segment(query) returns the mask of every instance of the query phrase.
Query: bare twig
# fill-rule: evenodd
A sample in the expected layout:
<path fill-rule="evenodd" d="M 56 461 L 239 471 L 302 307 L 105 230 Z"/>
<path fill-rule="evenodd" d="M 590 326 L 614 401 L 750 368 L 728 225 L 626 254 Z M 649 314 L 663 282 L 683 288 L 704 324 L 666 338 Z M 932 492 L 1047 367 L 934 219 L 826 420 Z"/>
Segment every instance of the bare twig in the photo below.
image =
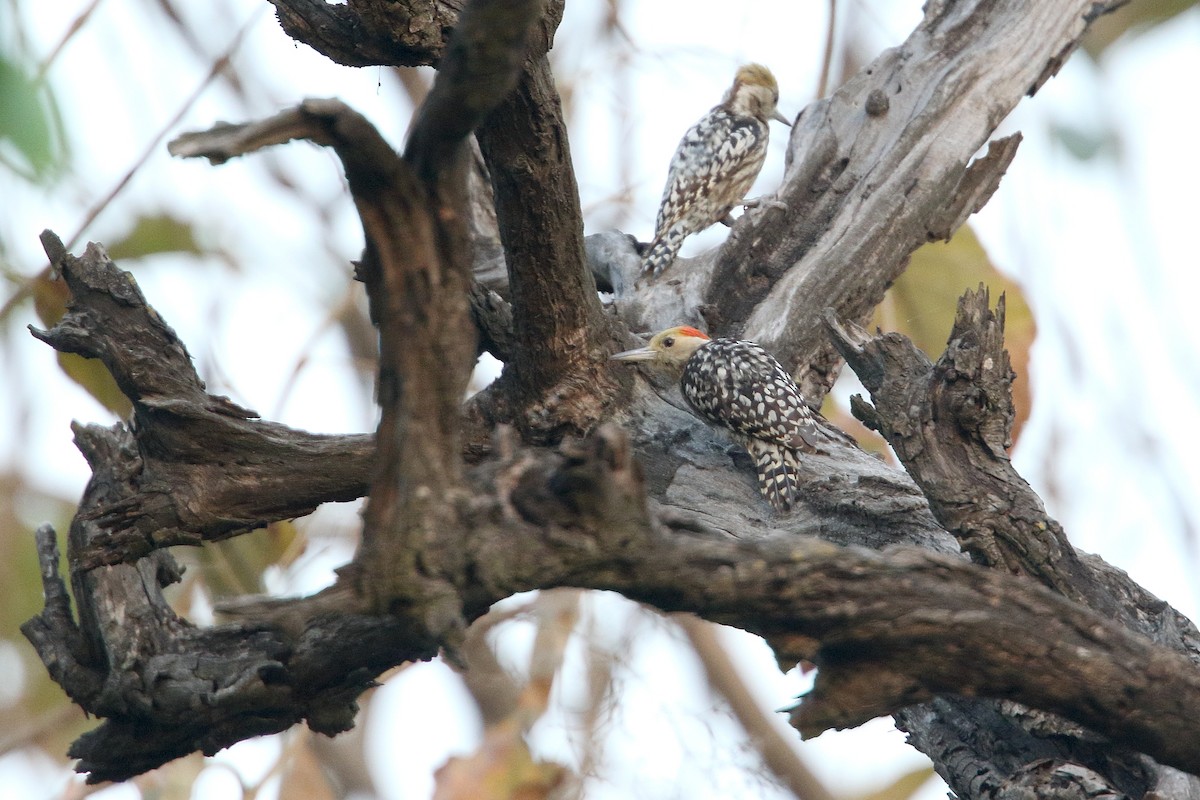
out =
<path fill-rule="evenodd" d="M 820 100 L 826 96 L 829 84 L 835 41 L 837 10 L 837 0 L 828 0 L 828 20 L 822 55 L 821 67 L 815 97 Z"/>
<path fill-rule="evenodd" d="M 258 8 L 237 32 L 224 52 L 213 63 L 207 75 L 193 91 L 181 104 L 177 112 L 163 125 L 138 157 L 106 195 L 94 203 L 75 232 L 66 243 L 68 249 L 74 248 L 88 228 L 100 214 L 125 187 L 136 173 L 159 148 L 163 141 L 223 70 L 227 68 L 233 56 L 239 48 L 245 35 L 258 19 L 264 8 Z"/>
<path fill-rule="evenodd" d="M 758 750 L 767 766 L 792 792 L 798 800 L 834 800 L 833 796 L 824 786 L 795 751 L 790 737 L 785 738 L 753 697 L 717 635 L 717 627 L 692 615 L 683 614 L 674 618 L 687 635 L 703 666 L 710 685 L 723 696 Z"/>

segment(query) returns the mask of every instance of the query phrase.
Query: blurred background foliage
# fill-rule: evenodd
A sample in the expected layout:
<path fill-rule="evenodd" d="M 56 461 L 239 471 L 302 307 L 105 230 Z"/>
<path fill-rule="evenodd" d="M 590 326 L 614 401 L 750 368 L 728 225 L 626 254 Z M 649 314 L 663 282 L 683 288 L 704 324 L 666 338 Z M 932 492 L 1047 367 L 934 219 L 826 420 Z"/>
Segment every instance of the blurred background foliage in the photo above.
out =
<path fill-rule="evenodd" d="M 234 227 L 247 205 L 203 194 L 197 165 L 184 165 L 176 173 L 196 182 L 171 183 L 144 167 L 185 117 L 207 125 L 213 113 L 258 118 L 325 87 L 283 87 L 267 62 L 238 56 L 241 36 L 254 25 L 260 36 L 282 36 L 268 15 L 228 0 L 214 4 L 207 30 L 181 0 L 94 0 L 49 23 L 30 0 L 6 0 L 0 23 L 0 351 L 5 369 L 0 405 L 10 459 L 0 464 L 0 695 L 0 764 L 24 761 L 15 774 L 51 782 L 42 797 L 77 797 L 93 791 L 66 777 L 66 747 L 91 725 L 53 683 L 17 629 L 40 609 L 41 592 L 32 532 L 44 522 L 66 532 L 80 484 L 57 479 L 55 463 L 35 456 L 46 446 L 32 422 L 60 387 L 29 352 L 45 348 L 27 335 L 26 324 L 50 327 L 63 315 L 69 297 L 30 247 L 38 232 L 6 224 L 17 198 L 45 203 L 43 226 L 56 228 L 76 252 L 88 238 L 103 240 L 117 263 L 160 290 L 187 294 L 198 281 L 296 281 L 309 299 L 299 310 L 274 306 L 254 283 L 229 284 L 250 299 L 198 300 L 194 316 L 175 319 L 207 382 L 235 396 L 246 390 L 228 376 L 219 345 L 205 339 L 249 316 L 300 346 L 298 355 L 270 365 L 266 379 L 278 388 L 264 414 L 279 419 L 312 389 L 303 379 L 313 365 L 336 361 L 347 383 L 337 423 L 319 415 L 292 424 L 368 431 L 373 425 L 374 336 L 359 288 L 348 280 L 347 206 L 335 163 L 314 148 L 267 153 L 231 176 L 233 194 L 256 186 L 246 204 L 270 203 L 286 221 L 258 232 L 268 241 L 255 245 Z M 580 673 L 569 692 L 579 705 L 572 723 L 575 787 L 565 796 L 583 796 L 582 786 L 621 785 L 607 738 L 618 724 L 618 698 L 627 693 L 633 636 L 673 625 L 620 606 L 624 625 L 599 631 L 596 610 L 569 593 L 548 607 L 523 597 L 487 630 L 508 630 L 521 657 L 495 655 L 494 668 L 464 679 L 486 729 L 478 749 L 444 765 L 437 780 L 440 797 L 542 797 L 568 779 L 554 757 L 530 755 L 525 737 L 566 689 L 555 687 L 566 660 Z M 659 173 L 644 179 L 635 168 L 633 112 L 618 96 L 588 108 L 586 88 L 597 67 L 578 56 L 580 43 L 603 43 L 612 84 L 634 94 L 639 60 L 671 58 L 671 52 L 643 52 L 628 19 L 633 2 L 608 0 L 563 29 L 553 56 L 569 118 L 581 127 L 608 113 L 609 139 L 587 137 L 574 149 L 577 163 L 597 158 L 603 166 L 580 171 L 589 230 L 619 225 L 645 237 L 649 223 L 634 207 L 634 196 L 657 198 Z M 250 752 L 250 762 L 188 757 L 119 789 L 127 797 L 289 797 L 404 796 L 368 768 L 369 737 L 379 730 L 370 695 L 357 731 L 329 742 L 298 729 Z M 246 593 L 310 591 L 353 548 L 357 518 L 353 505 L 178 555 L 187 567 L 183 583 L 171 590 L 180 612 L 202 625 L 212 621 L 212 602 Z M 129 30 L 194 82 L 173 88 L 181 105 L 152 131 L 136 121 L 136 140 L 101 163 L 82 144 L 114 120 L 84 117 L 58 99 L 63 89 L 89 76 L 53 69 L 63 52 L 114 31 L 96 18 L 118 12 Z M 935 358 L 942 351 L 960 293 L 982 282 L 1007 296 L 1007 341 L 1017 375 L 1026 377 L 1039 326 L 1019 284 L 998 272 L 969 226 L 948 242 L 921 247 L 876 313 L 877 326 L 906 333 Z M 1100 62 L 1115 42 L 1147 34 L 1194 7 L 1195 1 L 1132 2 L 1093 25 L 1081 56 Z M 70 414 L 111 424 L 130 410 L 102 365 L 74 356 L 58 356 L 56 367 L 96 402 Z M 842 8 L 833 61 L 848 76 L 878 51 L 878 44 L 860 31 L 878 28 L 879 5 L 865 2 Z M 1121 159 L 1121 135 L 1109 127 L 1069 122 L 1049 126 L 1046 133 L 1081 163 Z M 829 797 L 889 800 L 936 794 L 929 766 L 909 762 L 865 794 L 826 780 Z M 428 86 L 429 70 L 373 70 L 377 96 L 403 121 Z M 741 796 L 788 796 L 743 736 L 731 763 L 746 774 Z M 132 72 L 127 82 L 111 86 L 116 112 L 139 105 L 139 93 L 155 76 Z M 1032 411 L 1030 381 L 1017 380 L 1017 436 Z M 678 797 L 690 783 L 644 788 L 644 797 Z M 243 331 L 228 335 L 235 347 L 271 347 Z M 121 41 L 107 39 L 99 47 L 125 65 Z M 725 715 L 727 703 L 714 692 L 705 713 Z M 295 249 L 268 253 L 266 247 L 295 237 Z M 826 408 L 840 423 L 851 425 L 844 411 Z M 0 786 L 0 799 L 15 796 L 11 782 Z M 303 272 L 290 272 L 298 255 L 308 262 Z M 136 191 L 138 183 L 160 184 L 156 192 Z M 68 415 L 54 422 L 69 437 Z M 199 218 L 190 212 L 198 203 L 210 212 Z M 698 725 L 717 738 L 708 717 Z M 496 647 L 481 633 L 479 648 Z"/>

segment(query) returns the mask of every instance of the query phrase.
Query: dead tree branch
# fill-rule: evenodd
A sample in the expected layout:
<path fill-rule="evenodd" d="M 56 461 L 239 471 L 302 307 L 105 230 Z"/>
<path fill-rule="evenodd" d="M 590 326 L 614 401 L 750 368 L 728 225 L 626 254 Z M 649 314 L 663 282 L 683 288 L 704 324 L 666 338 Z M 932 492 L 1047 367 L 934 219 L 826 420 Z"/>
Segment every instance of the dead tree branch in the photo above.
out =
<path fill-rule="evenodd" d="M 1190 741 L 1179 728 L 1157 733 L 1128 716 L 1170 701 L 1186 711 L 1195 666 L 1106 621 L 1097 629 L 1098 616 L 1014 578 L 933 556 L 871 556 L 743 524 L 740 540 L 665 508 L 646 506 L 644 479 L 623 436 L 609 431 L 593 445 L 571 445 L 560 453 L 519 449 L 480 464 L 462 476 L 474 500 L 455 504 L 465 536 L 450 559 L 425 551 L 467 622 L 512 592 L 558 585 L 612 589 L 667 610 L 686 610 L 766 635 L 783 657 L 813 659 L 826 680 L 804 710 L 809 728 L 860 721 L 849 709 L 879 713 L 946 691 L 1011 698 L 1062 714 L 1170 763 L 1190 768 L 1188 758 L 1150 740 Z M 345 588 L 305 600 L 279 602 L 264 616 L 249 614 L 243 624 L 196 631 L 170 613 L 157 588 L 175 574 L 170 562 L 144 561 L 75 574 L 80 621 L 73 622 L 51 580 L 46 612 L 25 628 L 56 676 L 81 705 L 109 721 L 73 749 L 94 779 L 125 776 L 195 748 L 211 752 L 247 734 L 279 730 L 305 717 L 316 730 L 335 732 L 353 720 L 353 697 L 374 675 L 399 659 L 427 657 L 454 638 L 430 633 L 429 607 L 407 601 L 385 616 L 349 615 Z M 90 510 L 137 493 L 137 446 L 119 430 L 80 429 L 80 444 L 96 472 L 72 531 L 72 548 L 96 533 Z M 1185 653 L 1196 635 L 1160 603 L 1156 638 Z M 81 307 L 104 294 L 84 295 L 76 312 L 98 322 L 86 336 L 119 335 L 125 328 L 103 324 L 106 314 L 134 314 L 140 299 L 128 293 L 131 303 L 99 312 Z M 1079 709 L 1082 674 L 1114 703 Z M 1057 669 L 1018 679 L 1038 659 L 1059 659 Z M 116 276 L 122 274 L 93 247 L 83 259 Z M 883 529 L 906 518 L 898 509 L 876 522 Z M 56 572 L 52 547 L 43 552 L 44 575 Z M 1180 725 L 1177 716 L 1156 714 L 1154 725 Z M 149 750 L 136 732 L 148 731 L 159 744 Z M 199 673 L 207 689 L 195 684 L 197 663 L 212 664 Z M 162 418 L 151 417 L 146 433 L 152 437 Z M 207 712 L 196 714 L 196 696 Z M 116 671 L 109 664 L 136 664 Z"/>
<path fill-rule="evenodd" d="M 755 542 L 659 527 L 644 506 L 644 486 L 625 437 L 613 428 L 588 443 L 556 452 L 522 450 L 473 470 L 468 481 L 479 490 L 464 518 L 471 532 L 455 581 L 468 619 L 482 614 L 492 602 L 518 591 L 555 586 L 611 589 L 666 610 L 687 610 L 767 636 L 782 657 L 807 658 L 821 668 L 819 685 L 798 711 L 803 726 L 810 734 L 834 725 L 850 725 L 943 692 L 1010 698 L 1069 717 L 1112 739 L 1186 770 L 1200 770 L 1192 742 L 1200 712 L 1200 673 L 1193 663 L 1029 581 L 918 550 L 884 555 L 781 534 Z M 387 617 L 335 616 L 291 630 L 278 624 L 197 630 L 163 615 L 165 606 L 137 610 L 143 592 L 122 596 L 124 632 L 107 629 L 105 607 L 81 609 L 81 621 L 98 614 L 106 637 L 145 655 L 120 673 L 82 663 L 59 641 L 65 621 L 58 600 L 26 629 L 62 672 L 87 668 L 91 687 L 121 680 L 86 707 L 111 719 L 75 748 L 96 779 L 129 775 L 188 746 L 212 751 L 254 722 L 254 733 L 280 729 L 303 716 L 326 733 L 349 722 L 347 703 L 391 658 L 430 655 L 426 616 L 400 607 Z M 105 581 L 121 575 L 159 581 L 146 559 L 137 566 L 103 567 L 93 573 Z M 160 747 L 128 761 L 144 727 L 160 738 Z M 43 574 L 56 581 L 52 549 L 44 552 Z M 192 707 L 197 697 L 213 701 L 201 715 Z M 196 659 L 208 665 L 198 676 L 212 685 L 197 686 Z"/>
<path fill-rule="evenodd" d="M 515 349 L 506 367 L 506 375 L 474 404 L 491 406 L 473 413 L 489 415 L 490 420 L 513 423 L 533 442 L 557 441 L 564 433 L 583 434 L 601 420 L 622 388 L 606 360 L 614 342 L 596 292 L 596 284 L 585 259 L 582 214 L 559 97 L 546 56 L 528 65 L 517 89 L 487 119 L 477 134 L 491 174 L 498 221 L 507 259 L 509 296 L 513 307 Z"/>
<path fill-rule="evenodd" d="M 1006 451 L 1013 412 L 1010 389 L 1013 376 L 1003 344 L 1004 298 L 992 313 L 985 288 L 962 297 L 947 349 L 935 365 L 905 337 L 893 334 L 871 336 L 858 326 L 838 322 L 830 309 L 825 318 L 836 346 L 873 396 L 874 407 L 855 396 L 851 409 L 865 424 L 882 432 L 928 499 L 933 513 L 978 563 L 1035 580 L 1135 632 L 1151 637 L 1197 662 L 1199 635 L 1192 624 L 1154 598 L 1136 597 L 1119 588 L 1123 582 L 1112 580 L 1112 568 L 1076 553 L 1057 522 L 1048 516 L 1040 501 L 1011 465 Z M 1051 718 L 1041 718 L 1030 724 L 1040 730 L 1035 739 L 1059 738 L 1055 757 L 1111 775 L 1110 754 L 1096 748 L 1089 738 Z M 1175 779 L 1168 771 L 1161 771 L 1150 784 Z M 1014 766 L 1013 774 L 1029 775 L 1025 768 L 1032 760 Z M 920 720 L 927 719 L 919 710 L 899 717 Z M 919 737 L 939 740 L 925 724 Z M 1011 776 L 1006 772 L 996 784 L 1007 785 Z M 1018 719 L 1036 716 L 1025 712 Z"/>
<path fill-rule="evenodd" d="M 73 301 L 66 316 L 50 332 L 30 328 L 33 335 L 59 350 L 102 360 L 133 405 L 133 428 L 139 432 L 136 445 L 127 428 L 95 433 L 121 440 L 111 451 L 137 478 L 131 491 L 87 509 L 96 531 L 71 557 L 75 570 L 137 559 L 156 549 L 179 544 L 195 545 L 244 533 L 277 520 L 303 516 L 325 502 L 351 500 L 364 495 L 375 450 L 370 436 L 333 436 L 313 434 L 257 419 L 258 415 L 220 396 L 210 395 L 196 373 L 187 350 L 166 322 L 148 306 L 130 275 L 116 268 L 101 248 L 91 245 L 80 259 L 67 253 L 58 237 L 47 230 L 41 237 L 50 261 L 71 290 Z"/>
<path fill-rule="evenodd" d="M 272 0 L 281 29 L 293 39 L 307 45 L 336 63 L 348 66 L 422 66 L 436 63 L 443 52 L 449 33 L 456 23 L 464 2 L 414 2 L 381 4 L 367 3 L 332 4 L 322 0 Z"/>
<path fill-rule="evenodd" d="M 963 295 L 945 354 L 934 364 L 905 337 L 894 334 L 871 336 L 855 325 L 839 323 L 829 311 L 826 318 L 834 342 L 872 396 L 874 406 L 855 397 L 851 409 L 866 424 L 885 435 L 914 481 L 920 486 L 940 524 L 957 537 L 961 546 L 978 563 L 1037 580 L 1055 591 L 1146 634 L 1155 635 L 1160 627 L 1147 624 L 1138 604 L 1113 592 L 1108 572 L 1076 552 L 1058 522 L 1048 515 L 1040 499 L 1013 467 L 1007 455 L 1012 417 L 1011 383 L 1014 378 L 1003 343 L 1004 297 L 992 312 L 986 287 Z M 1190 623 L 1182 628 L 1189 633 L 1171 643 L 1185 652 L 1199 652 Z"/>
<path fill-rule="evenodd" d="M 402 164 L 412 167 L 415 181 L 411 193 L 395 194 L 396 186 L 377 182 L 350 187 L 362 216 L 367 245 L 362 267 L 373 317 L 380 331 L 380 388 L 379 465 L 365 514 L 362 546 L 342 577 L 379 612 L 406 603 L 439 635 L 454 641 L 465 628 L 455 593 L 443 573 L 457 572 L 458 544 L 455 536 L 433 537 L 433 531 L 450 533 L 460 528 L 461 464 L 461 404 L 475 359 L 476 345 L 467 297 L 472 278 L 467 182 L 469 133 L 512 89 L 525 56 L 528 31 L 543 9 L 538 0 L 519 3 L 477 0 L 464 12 L 445 54 L 438 77 L 418 116 Z"/>
<path fill-rule="evenodd" d="M 208 751 L 298 722 L 330 735 L 352 724 L 357 696 L 387 666 L 455 649 L 466 625 L 511 593 L 558 586 L 614 590 L 663 610 L 692 612 L 764 635 L 781 656 L 815 661 L 822 677 L 795 717 L 807 733 L 894 710 L 960 795 L 978 798 L 1071 774 L 1079 791 L 1142 794 L 1177 782 L 1180 798 L 1197 786 L 1141 756 L 1196 772 L 1200 687 L 1195 628 L 1114 570 L 1074 553 L 1003 457 L 1009 410 L 999 319 L 968 312 L 937 366 L 842 326 L 839 343 L 876 393 L 874 423 L 895 438 L 917 483 L 849 446 L 804 459 L 804 501 L 794 513 L 778 516 L 760 504 L 747 466 L 679 404 L 671 386 L 608 377 L 603 359 L 613 337 L 596 301 L 557 97 L 544 60 L 561 7 L 478 1 L 465 10 L 414 3 L 353 3 L 344 10 L 277 0 L 282 20 L 337 58 L 442 59 L 442 71 L 402 158 L 362 118 L 335 101 L 312 101 L 263 122 L 178 139 L 172 151 L 221 160 L 299 137 L 332 147 L 342 160 L 367 241 L 360 267 L 381 339 L 379 456 L 358 439 L 314 436 L 250 419 L 253 415 L 203 391 L 180 343 L 97 246 L 75 260 L 50 236 L 45 243 L 76 295 L 65 321 L 38 336 L 57 348 L 101 357 L 134 402 L 136 426 L 76 430 L 93 475 L 69 534 L 68 563 L 78 614 L 71 616 L 49 528 L 38 542 L 47 608 L 24 627 L 51 672 L 82 707 L 106 721 L 72 748 L 91 781 L 127 777 L 194 750 Z M 827 305 L 852 322 L 870 310 L 917 243 L 948 234 L 993 191 L 1018 141 L 1005 139 L 972 165 L 971 157 L 1022 93 L 1052 74 L 1101 4 L 974 1 L 927 5 L 926 19 L 909 40 L 803 116 L 793 136 L 783 210 L 767 206 L 739 222 L 728 245 L 634 296 L 632 245 L 621 235 L 592 240 L 590 264 L 618 294 L 617 313 L 635 329 L 706 318 L 715 332 L 742 328 L 806 373 L 815 400 L 838 369 L 821 317 Z M 362 548 L 332 588 L 306 599 L 246 602 L 235 623 L 199 630 L 173 614 L 159 591 L 179 573 L 161 545 L 230 535 L 344 493 L 360 494 L 370 482 Z M 460 400 L 477 349 L 468 298 L 473 280 L 464 140 L 480 122 L 509 278 L 512 365 L 504 383 L 464 413 Z M 1026 711 L 969 698 L 1014 701 L 1073 720 L 1089 730 L 1053 728 L 1058 761 L 1047 767 L 1033 724 L 1012 735 Z M 960 465 L 945 474 L 923 461 L 903 400 L 927 410 L 917 419 Z M 609 419 L 622 423 L 552 450 L 531 446 Z M 213 478 L 227 496 L 189 496 L 189 483 Z M 955 533 L 985 568 L 960 557 L 943 524 Z M 979 517 L 1014 510 L 1010 528 Z M 514 420 L 527 440 L 518 445 L 502 423 Z M 886 555 L 837 544 L 893 547 Z"/>
<path fill-rule="evenodd" d="M 704 323 L 710 332 L 754 339 L 796 372 L 806 396 L 817 406 L 840 370 L 840 360 L 829 344 L 816 298 L 837 309 L 840 318 L 863 322 L 906 266 L 909 255 L 926 242 L 948 237 L 969 213 L 986 202 L 1015 153 L 1020 136 L 993 142 L 984 158 L 973 157 L 1025 94 L 1035 91 L 1077 45 L 1090 21 L 1118 3 L 1096 3 L 1089 0 L 1031 3 L 1026 0 L 927 3 L 923 20 L 902 45 L 886 51 L 829 97 L 805 108 L 794 126 L 788 148 L 789 164 L 777 196 L 787 207 L 764 206 L 741 216 L 724 245 L 693 259 L 680 261 L 652 286 L 633 292 L 633 275 L 614 275 L 609 282 L 618 289 L 619 313 L 633 331 L 656 330 L 679 323 Z M 613 268 L 631 269 L 619 260 Z"/>

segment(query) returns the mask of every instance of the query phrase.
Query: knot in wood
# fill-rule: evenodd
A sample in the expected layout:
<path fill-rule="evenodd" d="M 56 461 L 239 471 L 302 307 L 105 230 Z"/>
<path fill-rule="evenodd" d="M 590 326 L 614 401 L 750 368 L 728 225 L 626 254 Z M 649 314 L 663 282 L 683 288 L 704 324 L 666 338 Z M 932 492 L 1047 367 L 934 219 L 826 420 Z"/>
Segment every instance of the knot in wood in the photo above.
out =
<path fill-rule="evenodd" d="M 878 88 L 871 91 L 866 98 L 865 107 L 866 112 L 869 116 L 876 117 L 885 115 L 890 110 L 890 100 L 885 92 Z"/>

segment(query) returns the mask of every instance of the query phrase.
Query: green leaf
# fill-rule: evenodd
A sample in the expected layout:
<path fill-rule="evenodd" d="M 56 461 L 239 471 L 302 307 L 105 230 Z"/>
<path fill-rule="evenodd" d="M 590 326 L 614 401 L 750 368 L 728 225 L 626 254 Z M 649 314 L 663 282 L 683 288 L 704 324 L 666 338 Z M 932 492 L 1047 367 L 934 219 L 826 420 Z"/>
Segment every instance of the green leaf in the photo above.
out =
<path fill-rule="evenodd" d="M 107 252 L 113 260 L 128 260 L 158 253 L 180 253 L 201 254 L 205 251 L 197 243 L 192 225 L 164 213 L 138 217 L 131 231 L 120 239 L 106 245 Z"/>
<path fill-rule="evenodd" d="M 34 80 L 17 65 L 0 54 L 0 146 L 5 142 L 12 144 L 11 148 L 0 147 L 0 157 L 12 170 L 32 182 L 45 183 L 60 174 L 66 162 L 66 149 L 56 104 L 47 86 Z M 19 158 L 13 159 L 10 154 L 15 154 Z"/>

